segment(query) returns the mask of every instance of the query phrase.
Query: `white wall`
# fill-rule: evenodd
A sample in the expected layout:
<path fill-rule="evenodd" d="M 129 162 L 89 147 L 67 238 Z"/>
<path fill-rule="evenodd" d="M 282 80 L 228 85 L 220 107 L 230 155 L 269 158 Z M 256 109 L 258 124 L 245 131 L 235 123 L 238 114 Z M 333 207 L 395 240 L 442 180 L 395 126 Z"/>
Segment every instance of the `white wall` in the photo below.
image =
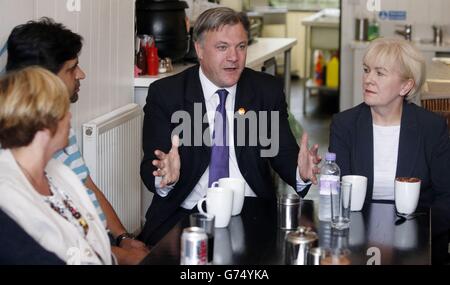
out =
<path fill-rule="evenodd" d="M 79 34 L 85 39 L 80 59 L 80 65 L 87 74 L 86 80 L 81 81 L 80 100 L 71 106 L 73 116 L 72 123 L 81 144 L 81 124 L 133 101 L 134 91 L 133 85 L 134 41 L 134 0 L 80 0 L 80 11 L 70 12 L 67 8 L 67 0 L 0 0 L 0 50 L 5 43 L 12 28 L 29 20 L 47 16 L 52 18 L 56 21 L 63 23 L 66 27 Z M 6 62 L 6 53 L 0 57 L 0 70 L 3 70 Z"/>
<path fill-rule="evenodd" d="M 354 36 L 352 29 L 354 29 L 354 11 L 351 6 L 347 3 L 350 0 L 342 0 L 341 5 L 341 9 L 340 42 L 340 98 L 339 96 L 340 111 L 345 110 L 353 106 L 353 73 L 347 71 L 353 67 L 353 63 L 352 50 L 348 44 L 353 40 Z"/>
<path fill-rule="evenodd" d="M 433 35 L 432 25 L 443 25 L 443 39 L 450 44 L 450 19 L 449 15 L 450 9 L 450 0 L 380 0 L 381 10 L 405 10 L 407 15 L 405 21 L 380 21 L 380 36 L 394 36 L 395 29 L 402 29 L 396 25 L 412 24 L 412 35 L 413 40 L 424 39 L 422 40 L 432 39 Z M 352 80 L 353 72 L 349 72 L 353 67 L 352 51 L 349 46 L 354 37 L 354 28 L 355 17 L 360 16 L 370 16 L 371 14 L 367 9 L 367 4 L 368 0 L 342 0 L 341 11 L 342 15 L 341 30 L 341 78 L 340 101 L 340 109 L 343 110 L 353 107 L 353 84 Z"/>

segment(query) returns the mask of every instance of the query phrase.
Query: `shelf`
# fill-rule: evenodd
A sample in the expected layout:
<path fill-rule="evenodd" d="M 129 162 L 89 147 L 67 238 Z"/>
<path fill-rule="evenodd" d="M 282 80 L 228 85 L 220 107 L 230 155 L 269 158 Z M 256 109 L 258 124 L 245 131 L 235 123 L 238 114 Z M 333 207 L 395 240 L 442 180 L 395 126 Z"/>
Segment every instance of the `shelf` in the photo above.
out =
<path fill-rule="evenodd" d="M 311 91 L 311 90 L 328 91 L 338 91 L 339 88 L 337 87 L 329 87 L 324 85 L 320 86 L 315 83 L 313 79 L 308 79 L 305 85 L 305 89 L 306 88 Z"/>

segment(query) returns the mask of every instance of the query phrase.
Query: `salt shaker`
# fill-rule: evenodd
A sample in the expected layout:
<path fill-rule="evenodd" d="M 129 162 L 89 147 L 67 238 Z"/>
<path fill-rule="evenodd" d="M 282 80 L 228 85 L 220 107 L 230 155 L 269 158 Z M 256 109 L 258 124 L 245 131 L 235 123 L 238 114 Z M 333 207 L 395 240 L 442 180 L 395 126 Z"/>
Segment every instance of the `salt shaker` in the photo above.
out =
<path fill-rule="evenodd" d="M 167 72 L 166 61 L 163 59 L 161 59 L 159 65 L 158 72 L 161 73 L 165 73 Z"/>
<path fill-rule="evenodd" d="M 292 193 L 288 193 L 290 194 L 285 194 L 281 195 L 278 199 L 277 208 L 278 222 L 279 228 L 284 229 L 295 229 L 298 227 L 298 223 L 300 211 L 300 199 L 301 199 L 299 195 Z"/>
<path fill-rule="evenodd" d="M 166 72 L 172 72 L 173 70 L 172 60 L 168 57 L 165 58 L 166 68 Z"/>

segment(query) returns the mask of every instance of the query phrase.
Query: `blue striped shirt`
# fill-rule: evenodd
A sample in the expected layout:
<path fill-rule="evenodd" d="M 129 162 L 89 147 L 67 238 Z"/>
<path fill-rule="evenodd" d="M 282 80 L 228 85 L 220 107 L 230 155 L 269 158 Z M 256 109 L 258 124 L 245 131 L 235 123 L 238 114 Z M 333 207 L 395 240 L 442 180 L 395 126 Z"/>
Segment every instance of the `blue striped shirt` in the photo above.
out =
<path fill-rule="evenodd" d="M 69 138 L 69 142 L 67 147 L 55 153 L 53 157 L 58 160 L 62 162 L 67 166 L 73 170 L 74 172 L 82 182 L 84 184 L 86 180 L 89 175 L 89 170 L 86 165 L 82 157 L 78 147 L 75 133 L 71 127 L 70 129 Z M 86 187 L 87 194 L 93 203 L 101 220 L 106 228 L 106 218 L 103 211 L 100 206 L 99 202 L 96 197 L 94 192 L 90 189 Z"/>

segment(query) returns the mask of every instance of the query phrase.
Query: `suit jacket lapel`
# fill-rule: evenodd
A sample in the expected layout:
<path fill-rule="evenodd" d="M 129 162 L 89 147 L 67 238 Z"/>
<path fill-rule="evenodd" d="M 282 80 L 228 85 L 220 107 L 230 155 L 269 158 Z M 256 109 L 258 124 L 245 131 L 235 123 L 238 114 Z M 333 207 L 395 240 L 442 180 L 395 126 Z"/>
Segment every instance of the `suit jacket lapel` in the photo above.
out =
<path fill-rule="evenodd" d="M 193 137 L 201 138 L 202 152 L 205 152 L 205 154 L 202 158 L 202 162 L 209 164 L 211 148 L 206 145 L 211 145 L 209 135 L 203 138 L 204 131 L 208 131 L 209 125 L 207 121 L 203 123 L 203 119 L 206 115 L 206 106 L 204 98 L 203 91 L 200 80 L 199 75 L 199 66 L 196 68 L 192 69 L 188 75 L 186 81 L 186 93 L 185 97 L 187 102 L 185 106 L 186 110 L 189 114 L 191 119 L 191 123 L 193 127 L 191 140 L 194 147 L 195 138 Z M 201 134 L 196 132 L 200 131 L 195 124 L 199 121 L 200 114 L 195 114 L 196 109 L 194 104 L 201 104 Z M 203 140 L 209 140 L 204 142 Z"/>
<path fill-rule="evenodd" d="M 366 197 L 366 201 L 370 201 L 372 197 L 373 187 L 373 124 L 372 117 L 370 109 L 366 104 L 362 105 L 362 110 L 359 117 L 357 118 L 356 127 L 356 134 L 355 141 L 353 144 L 355 154 L 352 159 L 355 167 L 352 171 L 354 174 L 366 176 L 368 179 L 367 192 Z"/>
<path fill-rule="evenodd" d="M 244 70 L 237 85 L 235 103 L 234 110 L 235 114 L 242 108 L 246 111 L 259 111 L 255 110 L 255 106 L 252 102 L 254 98 L 254 90 L 251 88 L 249 80 L 247 80 L 247 73 L 245 69 Z M 240 157 L 242 150 L 245 146 L 238 146 L 237 141 L 237 121 L 238 120 L 234 119 L 234 141 L 236 157 L 238 161 Z M 249 132 L 246 129 L 245 135 L 247 136 Z M 246 136 L 246 143 L 248 143 L 248 139 Z"/>
<path fill-rule="evenodd" d="M 419 149 L 421 142 L 421 138 L 416 115 L 415 111 L 412 105 L 405 102 L 403 106 L 400 131 L 399 146 L 397 164 L 396 176 L 408 177 L 412 176 Z"/>

